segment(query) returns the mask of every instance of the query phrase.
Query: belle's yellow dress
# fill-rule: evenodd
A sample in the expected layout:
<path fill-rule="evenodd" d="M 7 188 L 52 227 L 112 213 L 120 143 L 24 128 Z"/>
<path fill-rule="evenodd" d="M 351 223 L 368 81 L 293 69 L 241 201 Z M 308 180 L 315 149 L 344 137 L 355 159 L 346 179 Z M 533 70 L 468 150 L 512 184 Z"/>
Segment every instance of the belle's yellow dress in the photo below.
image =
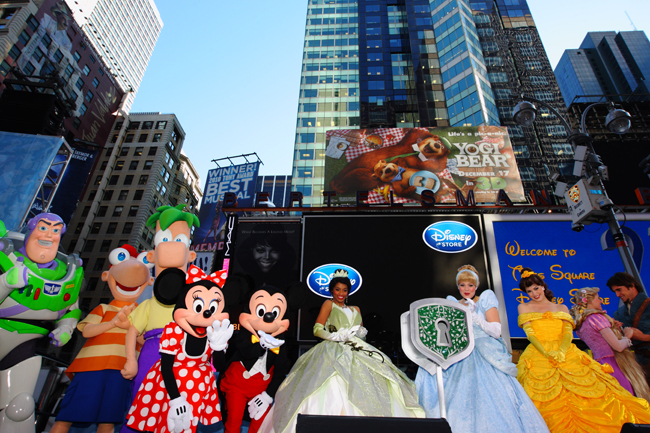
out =
<path fill-rule="evenodd" d="M 517 365 L 518 373 L 517 378 L 540 412 L 552 433 L 577 432 L 619 433 L 622 425 L 627 422 L 643 424 L 650 424 L 650 406 L 646 400 L 634 397 L 619 384 L 610 374 L 611 367 L 607 364 L 601 365 L 571 343 L 565 354 L 565 362 L 558 362 L 541 354 L 531 343 L 523 353 Z M 569 314 L 562 312 L 547 312 L 543 313 L 526 313 L 519 316 L 518 321 L 520 327 L 529 321 L 535 335 L 547 353 L 559 350 L 564 334 L 563 323 L 568 322 L 573 326 L 574 322 Z"/>

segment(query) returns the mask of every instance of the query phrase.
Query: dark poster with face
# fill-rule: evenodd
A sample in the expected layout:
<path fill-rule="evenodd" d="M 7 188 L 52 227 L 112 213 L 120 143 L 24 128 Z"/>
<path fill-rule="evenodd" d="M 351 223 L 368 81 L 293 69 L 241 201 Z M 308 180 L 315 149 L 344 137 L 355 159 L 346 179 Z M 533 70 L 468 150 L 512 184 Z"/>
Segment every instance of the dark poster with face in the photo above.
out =
<path fill-rule="evenodd" d="M 385 352 L 399 363 L 405 360 L 396 358 L 400 350 L 400 315 L 408 310 L 411 303 L 422 298 L 454 296 L 460 298 L 455 279 L 458 267 L 469 263 L 478 270 L 479 284 L 477 294 L 491 287 L 488 277 L 481 223 L 478 216 L 462 215 L 404 215 L 400 216 L 304 216 L 304 247 L 302 267 L 302 279 L 311 289 L 300 315 L 300 341 L 315 341 L 312 329 L 321 306 L 327 297 L 323 291 L 335 266 L 323 266 L 330 264 L 339 264 L 354 268 L 362 285 L 349 297 L 349 304 L 360 307 L 364 325 L 368 330 L 368 341 Z"/>

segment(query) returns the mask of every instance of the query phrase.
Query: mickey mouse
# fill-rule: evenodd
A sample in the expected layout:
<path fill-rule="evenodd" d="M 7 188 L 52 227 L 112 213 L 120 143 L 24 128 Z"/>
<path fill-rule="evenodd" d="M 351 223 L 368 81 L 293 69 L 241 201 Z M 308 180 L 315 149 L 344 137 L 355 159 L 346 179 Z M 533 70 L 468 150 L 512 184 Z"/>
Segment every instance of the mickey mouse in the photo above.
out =
<path fill-rule="evenodd" d="M 127 426 L 142 431 L 162 432 L 167 430 L 172 433 L 195 432 L 199 421 L 206 426 L 220 421 L 220 407 L 216 385 L 210 366 L 210 356 L 216 369 L 221 370 L 225 365 L 225 349 L 234 329 L 229 320 L 229 314 L 223 310 L 227 305 L 237 301 L 239 295 L 237 287 L 226 284 L 226 270 L 209 275 L 189 275 L 177 300 L 173 313 L 173 321 L 165 327 L 160 342 L 161 359 L 151 368 L 141 386 L 130 410 Z M 163 271 L 158 278 L 173 283 L 186 276 L 183 271 L 174 268 Z"/>
<path fill-rule="evenodd" d="M 230 360 L 224 374 L 219 376 L 218 388 L 222 401 L 222 414 L 225 426 L 225 433 L 239 433 L 247 405 L 251 421 L 248 433 L 256 433 L 263 421 L 279 386 L 285 378 L 290 368 L 290 363 L 285 351 L 281 347 L 285 341 L 277 338 L 289 328 L 289 319 L 283 319 L 287 310 L 296 308 L 304 301 L 305 293 L 302 284 L 295 284 L 284 290 L 269 286 L 264 286 L 252 293 L 248 304 L 239 316 L 240 330 L 233 339 L 236 351 Z"/>

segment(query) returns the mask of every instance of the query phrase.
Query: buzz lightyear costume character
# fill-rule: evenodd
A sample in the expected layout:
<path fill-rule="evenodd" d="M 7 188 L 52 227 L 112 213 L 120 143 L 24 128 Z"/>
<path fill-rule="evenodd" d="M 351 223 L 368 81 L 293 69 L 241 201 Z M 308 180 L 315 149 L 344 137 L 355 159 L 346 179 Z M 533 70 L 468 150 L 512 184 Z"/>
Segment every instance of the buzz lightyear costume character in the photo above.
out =
<path fill-rule="evenodd" d="M 52 345 L 61 346 L 69 341 L 81 314 L 78 305 L 78 297 L 83 279 L 82 260 L 76 255 L 67 256 L 58 251 L 61 237 L 67 228 L 58 215 L 42 212 L 28 222 L 28 231 L 26 235 L 15 232 L 8 232 L 0 221 L 0 323 L 0 433 L 10 432 L 14 433 L 33 432 L 35 407 L 33 394 L 42 360 L 35 352 L 37 339 L 48 336 Z"/>

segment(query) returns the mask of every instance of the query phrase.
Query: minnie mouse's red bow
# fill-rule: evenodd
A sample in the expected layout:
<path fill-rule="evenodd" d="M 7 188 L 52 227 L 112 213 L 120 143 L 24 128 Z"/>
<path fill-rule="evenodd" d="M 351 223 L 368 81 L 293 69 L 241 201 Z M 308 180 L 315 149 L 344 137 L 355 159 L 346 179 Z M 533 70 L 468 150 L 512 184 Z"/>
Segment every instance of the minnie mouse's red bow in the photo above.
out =
<path fill-rule="evenodd" d="M 198 267 L 194 265 L 191 265 L 187 272 L 186 283 L 187 284 L 203 280 L 211 281 L 217 284 L 220 288 L 223 287 L 227 277 L 227 270 L 221 270 L 211 274 L 207 275 Z"/>

